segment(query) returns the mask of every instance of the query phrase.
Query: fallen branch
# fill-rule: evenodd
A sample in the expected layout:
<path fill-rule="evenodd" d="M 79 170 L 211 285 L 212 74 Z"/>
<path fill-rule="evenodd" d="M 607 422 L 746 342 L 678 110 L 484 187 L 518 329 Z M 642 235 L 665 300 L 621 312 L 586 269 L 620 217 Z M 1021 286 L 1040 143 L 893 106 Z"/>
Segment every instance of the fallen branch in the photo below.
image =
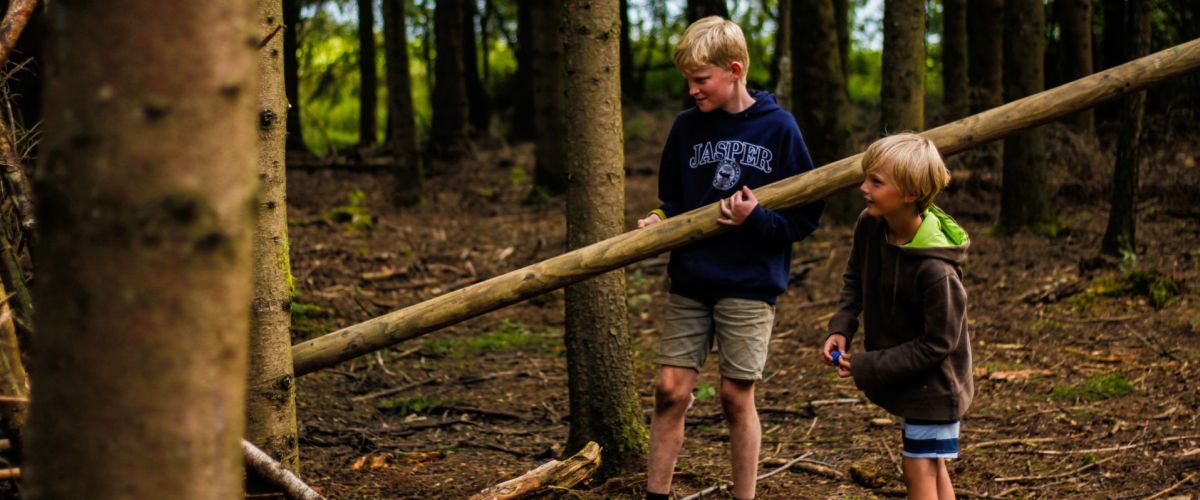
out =
<path fill-rule="evenodd" d="M 317 493 L 304 483 L 294 474 L 251 443 L 243 439 L 241 443 L 246 464 L 261 478 L 280 488 L 282 492 L 288 499 L 297 500 L 324 500 L 324 497 Z"/>
<path fill-rule="evenodd" d="M 9 468 L 5 469 L 0 469 L 0 480 L 7 479 L 19 479 L 21 476 L 21 472 L 20 468 Z"/>
<path fill-rule="evenodd" d="M 770 477 L 778 473 L 789 469 L 809 456 L 812 452 L 808 452 L 767 473 L 758 476 L 756 480 L 760 481 Z M 681 499 L 682 500 L 695 500 L 703 496 L 723 488 L 727 487 L 727 485 L 722 484 L 712 486 Z"/>
<path fill-rule="evenodd" d="M 1055 474 L 1031 476 L 1021 476 L 994 478 L 993 481 L 998 482 L 1009 482 L 1030 481 L 1062 478 L 1071 476 L 1097 467 L 1101 464 L 1112 460 L 1119 457 L 1115 455 L 1104 459 L 1099 460 L 1071 470 Z"/>
<path fill-rule="evenodd" d="M 1126 445 L 1117 446 L 1102 448 L 1097 448 L 1074 450 L 1035 450 L 1023 451 L 1023 453 L 1032 453 L 1050 455 L 1062 455 L 1077 454 L 1098 453 L 1120 451 L 1156 444 L 1193 439 L 1200 439 L 1200 434 L 1192 434 L 1194 435 L 1176 436 Z"/>
<path fill-rule="evenodd" d="M 1041 438 L 1014 438 L 980 442 L 964 446 L 963 449 L 966 450 L 981 448 L 1011 444 L 1018 444 L 1028 445 L 1035 443 L 1057 441 L 1062 438 L 1058 438 L 1045 437 Z"/>
<path fill-rule="evenodd" d="M 418 387 L 436 382 L 437 378 L 430 378 L 420 381 L 414 382 L 397 387 L 374 392 L 363 395 L 350 398 L 351 401 L 364 401 L 392 395 L 403 392 Z"/>
<path fill-rule="evenodd" d="M 1184 484 L 1190 481 L 1195 477 L 1196 473 L 1189 473 L 1181 480 L 1172 485 L 1171 486 L 1143 499 L 1146 500 L 1151 500 L 1162 497 L 1174 491 Z"/>
<path fill-rule="evenodd" d="M 600 447 L 594 442 L 589 442 L 579 453 L 563 461 L 552 460 L 518 477 L 490 487 L 471 497 L 471 500 L 504 500 L 521 498 L 540 489 L 549 487 L 570 488 L 591 476 L 599 467 L 601 462 Z"/>
<path fill-rule="evenodd" d="M 796 463 L 792 468 L 793 471 L 800 471 L 809 473 L 838 481 L 842 481 L 846 479 L 846 475 L 828 463 L 805 458 Z M 782 459 L 768 459 L 763 462 L 764 465 L 781 465 L 787 463 Z"/>

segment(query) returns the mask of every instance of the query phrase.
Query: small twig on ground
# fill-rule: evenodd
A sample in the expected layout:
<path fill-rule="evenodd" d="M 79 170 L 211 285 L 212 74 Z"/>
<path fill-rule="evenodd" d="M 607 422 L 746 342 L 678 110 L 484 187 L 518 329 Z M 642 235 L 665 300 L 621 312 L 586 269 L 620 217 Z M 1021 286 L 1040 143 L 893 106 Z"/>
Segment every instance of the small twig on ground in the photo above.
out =
<path fill-rule="evenodd" d="M 783 471 L 787 470 L 808 457 L 812 452 L 808 452 L 771 471 L 757 477 L 757 481 L 761 481 Z M 728 486 L 724 484 L 720 484 L 711 486 L 693 494 L 683 498 L 680 500 L 694 500 Z"/>
<path fill-rule="evenodd" d="M 880 441 L 887 453 L 889 458 L 896 468 L 897 472 L 902 476 L 904 475 L 903 470 L 900 463 L 896 458 L 891 448 L 888 444 L 886 439 L 880 438 Z"/>
<path fill-rule="evenodd" d="M 1086 464 L 1086 465 L 1064 472 L 1055 474 L 1031 476 L 1019 476 L 994 478 L 993 481 L 1000 482 L 1033 481 L 1038 480 L 1055 479 L 1067 477 L 1095 468 L 1101 464 L 1119 457 L 1116 455 L 1110 457 Z"/>
<path fill-rule="evenodd" d="M 314 491 L 297 476 L 250 442 L 243 439 L 241 444 L 246 464 L 260 477 L 281 489 L 283 494 L 289 499 L 296 500 L 324 500 L 324 497 Z"/>
<path fill-rule="evenodd" d="M 391 370 L 387 368 L 386 364 L 382 356 L 382 351 L 376 351 L 375 353 L 377 362 L 381 369 L 388 375 L 395 376 L 395 374 Z"/>
<path fill-rule="evenodd" d="M 462 406 L 442 406 L 443 409 L 462 412 L 480 414 L 480 415 L 519 420 L 528 420 L 528 417 L 520 414 L 498 410 L 493 410 L 474 407 Z"/>
<path fill-rule="evenodd" d="M 966 450 L 1010 444 L 1020 444 L 1035 443 L 1057 441 L 1063 439 L 1061 438 L 1042 437 L 1044 438 L 1014 438 L 986 441 L 967 445 L 962 449 Z"/>
<path fill-rule="evenodd" d="M 814 415 L 813 420 L 808 429 L 804 435 L 802 439 L 808 439 L 815 427 L 819 419 L 820 418 L 815 416 Z"/>
<path fill-rule="evenodd" d="M 30 400 L 26 397 L 12 396 L 0 396 L 0 404 L 28 404 Z"/>
<path fill-rule="evenodd" d="M 801 310 L 811 308 L 819 307 L 827 305 L 831 305 L 837 302 L 841 298 L 830 298 L 806 303 L 796 306 L 795 309 L 799 309 Z"/>
<path fill-rule="evenodd" d="M 433 383 L 437 381 L 436 377 L 423 380 L 411 383 L 401 386 L 374 392 L 363 395 L 350 398 L 353 401 L 364 401 L 392 395 L 399 393 L 421 386 Z"/>
<path fill-rule="evenodd" d="M 816 400 L 809 401 L 808 406 L 815 409 L 816 407 L 824 406 L 846 404 L 857 404 L 862 403 L 862 400 L 857 398 L 837 398 L 839 399 Z"/>
<path fill-rule="evenodd" d="M 1023 453 L 1030 453 L 1050 455 L 1064 455 L 1075 454 L 1098 453 L 1118 451 L 1122 451 L 1154 444 L 1158 444 L 1183 440 L 1194 439 L 1200 439 L 1200 434 L 1193 434 L 1182 436 L 1174 436 L 1160 439 L 1125 445 L 1102 448 L 1097 448 L 1074 450 L 1039 450 L 1019 451 Z"/>
<path fill-rule="evenodd" d="M 1143 316 L 1137 315 L 1127 315 L 1125 316 L 1090 318 L 1081 318 L 1053 317 L 1054 320 L 1065 323 L 1096 323 L 1119 322 L 1134 320 Z"/>
<path fill-rule="evenodd" d="M 20 468 L 9 468 L 5 469 L 0 469 L 0 480 L 9 479 L 17 479 L 21 478 L 21 472 Z"/>
<path fill-rule="evenodd" d="M 1146 498 L 1145 500 L 1151 500 L 1162 497 L 1174 491 L 1184 484 L 1190 482 L 1195 477 L 1196 473 L 1188 473 L 1183 479 L 1164 489 Z"/>
<path fill-rule="evenodd" d="M 1140 333 L 1136 329 L 1126 326 L 1125 330 L 1136 337 L 1149 347 L 1154 350 L 1159 354 L 1173 361 L 1178 361 L 1178 359 L 1172 354 L 1168 348 L 1159 342 L 1153 341 Z"/>

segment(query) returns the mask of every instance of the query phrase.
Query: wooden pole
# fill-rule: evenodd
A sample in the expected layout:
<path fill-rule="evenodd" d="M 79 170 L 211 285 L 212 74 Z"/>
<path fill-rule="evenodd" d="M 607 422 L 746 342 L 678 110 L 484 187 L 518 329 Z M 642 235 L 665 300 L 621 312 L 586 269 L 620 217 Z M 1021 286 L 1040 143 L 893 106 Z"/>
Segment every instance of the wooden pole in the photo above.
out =
<path fill-rule="evenodd" d="M 486 313 L 696 241 L 717 235 L 730 229 L 715 222 L 719 211 L 715 203 L 671 218 L 647 228 L 629 232 L 490 279 L 293 346 L 296 376 L 306 374 Z M 945 157 L 1143 89 L 1200 68 L 1200 38 L 1090 76 L 924 132 L 924 136 L 935 142 Z M 759 203 L 776 211 L 816 201 L 842 188 L 855 185 L 864 179 L 858 154 L 756 190 Z"/>

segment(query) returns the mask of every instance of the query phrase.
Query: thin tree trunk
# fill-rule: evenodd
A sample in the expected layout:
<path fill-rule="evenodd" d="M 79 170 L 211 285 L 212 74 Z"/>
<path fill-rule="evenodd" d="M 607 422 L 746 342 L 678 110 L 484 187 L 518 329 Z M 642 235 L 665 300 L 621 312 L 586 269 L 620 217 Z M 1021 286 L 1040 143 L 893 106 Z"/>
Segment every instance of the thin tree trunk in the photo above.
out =
<path fill-rule="evenodd" d="M 284 79 L 287 100 L 290 106 L 287 116 L 287 132 L 286 149 L 290 151 L 297 151 L 308 152 L 308 148 L 303 139 L 301 119 L 301 103 L 299 91 L 298 29 L 300 21 L 300 0 L 283 0 L 283 39 Z"/>
<path fill-rule="evenodd" d="M 1128 56 L 1126 47 L 1128 36 L 1126 32 L 1127 28 L 1127 0 L 1101 0 L 1102 16 L 1101 49 L 1100 55 L 1103 68 L 1109 68 L 1121 64 L 1127 60 Z M 1113 102 L 1097 108 L 1095 114 L 1095 119 L 1108 124 L 1118 119 L 1122 107 L 1119 103 Z"/>
<path fill-rule="evenodd" d="M 1004 54 L 1003 37 L 1004 0 L 971 0 L 968 4 L 968 49 L 970 56 L 968 67 L 970 86 L 971 113 L 978 113 L 1004 104 L 1003 83 Z M 997 141 L 980 147 L 977 164 L 982 170 L 995 171 L 1000 167 L 1003 155 L 1003 141 Z"/>
<path fill-rule="evenodd" d="M 468 110 L 472 133 L 478 136 L 486 136 L 490 129 L 490 105 L 488 96 L 480 78 L 477 53 L 478 49 L 475 29 L 476 7 L 473 1 L 463 3 L 461 24 L 463 67 L 465 71 L 466 84 L 468 96 Z"/>
<path fill-rule="evenodd" d="M 407 0 L 383 0 L 383 7 L 388 94 L 388 111 L 390 136 L 388 140 L 397 164 L 395 192 L 399 201 L 407 201 L 411 193 L 420 191 L 424 183 L 424 177 L 418 151 L 411 86 L 405 5 Z"/>
<path fill-rule="evenodd" d="M 1137 255 L 1136 232 L 1136 206 L 1139 183 L 1140 139 L 1146 95 L 1144 90 L 1121 100 L 1120 127 L 1111 193 L 1111 205 L 1107 227 L 1102 241 L 1101 252 L 1107 255 L 1125 257 Z M 1140 1 L 1130 3 L 1128 24 L 1129 46 L 1133 57 L 1140 57 L 1150 51 L 1152 1 Z"/>
<path fill-rule="evenodd" d="M 535 105 L 535 83 L 533 77 L 535 70 L 535 54 L 539 49 L 535 46 L 540 35 L 534 31 L 534 17 L 540 15 L 534 11 L 539 7 L 540 2 L 531 0 L 518 2 L 517 11 L 517 34 L 518 44 L 516 50 L 517 67 L 512 84 L 513 91 L 511 123 L 508 133 L 509 139 L 513 141 L 528 141 L 536 138 L 535 127 L 536 116 Z"/>
<path fill-rule="evenodd" d="M 621 27 L 620 32 L 620 82 L 623 97 L 632 101 L 640 101 L 642 96 L 635 79 L 633 51 L 630 36 L 630 23 L 628 13 L 628 0 L 620 0 L 619 9 Z"/>
<path fill-rule="evenodd" d="M 1046 157 L 1043 131 L 1035 128 L 1023 131 L 1005 140 L 1003 167 L 1003 182 L 1000 213 L 996 228 L 997 234 L 1011 234 L 1027 229 L 1040 234 L 1056 232 L 1051 211 L 1045 171 Z M 1045 35 L 1044 7 L 1041 0 L 1006 0 L 1004 23 L 1004 82 L 1006 100 L 1013 101 L 1042 91 L 1044 87 L 1044 69 Z"/>
<path fill-rule="evenodd" d="M 905 131 L 919 131 L 924 128 L 925 0 L 887 0 L 884 4 L 884 40 L 882 61 L 881 124 L 882 133 L 889 134 Z"/>
<path fill-rule="evenodd" d="M 21 347 L 14 325 L 13 311 L 7 301 L 0 303 L 0 395 L 15 398 L 28 398 L 29 394 L 28 380 L 21 357 Z M 26 406 L 22 404 L 2 404 L 0 408 L 0 415 L 5 433 L 14 448 L 19 452 L 23 449 L 24 435 L 27 413 Z M 0 296 L 7 297 L 6 288 L 0 283 Z"/>
<path fill-rule="evenodd" d="M 1061 55 L 1063 78 L 1069 81 L 1085 77 L 1093 72 L 1092 55 L 1092 0 L 1056 0 L 1054 4 L 1056 17 L 1060 27 Z M 1090 135 L 1094 130 L 1094 113 L 1090 109 L 1068 117 L 1066 121 L 1078 132 Z"/>
<path fill-rule="evenodd" d="M 567 77 L 563 59 L 563 39 L 559 28 L 561 21 L 561 2 L 557 0 L 537 0 L 533 16 L 533 30 L 536 42 L 533 51 L 532 81 L 534 90 L 533 95 L 535 110 L 535 171 L 534 178 L 535 190 L 543 194 L 552 196 L 564 193 L 567 188 L 567 179 L 564 129 L 565 125 L 565 81 Z"/>
<path fill-rule="evenodd" d="M 13 0 L 8 3 L 8 8 L 0 27 L 0 68 L 4 67 L 12 50 L 33 13 L 38 0 Z"/>
<path fill-rule="evenodd" d="M 443 295 L 293 346 L 296 375 L 303 375 L 405 341 L 627 265 L 720 234 L 730 229 L 715 222 L 719 212 L 715 203 L 643 229 L 625 232 L 619 236 L 539 262 Z M 1194 40 L 1124 65 L 923 133 L 946 158 L 1020 131 L 1056 120 L 1068 114 L 1153 86 L 1200 69 L 1200 40 Z M 859 154 L 821 166 L 810 172 L 757 189 L 755 193 L 763 207 L 778 211 L 802 206 L 864 181 Z"/>
<path fill-rule="evenodd" d="M 249 352 L 249 375 L 247 381 L 247 413 L 245 437 L 260 446 L 262 450 L 297 474 L 300 468 L 290 327 L 290 308 L 292 289 L 286 210 L 285 148 L 287 104 L 283 78 L 283 62 L 279 56 L 284 40 L 273 36 L 268 44 L 258 49 L 258 65 L 259 85 L 258 172 L 260 191 L 257 208 L 257 223 L 253 240 L 254 280 Z M 259 30 L 263 38 L 281 27 L 282 5 L 280 0 L 258 0 Z M 246 490 L 251 493 L 270 493 L 278 491 L 273 483 L 249 479 Z"/>
<path fill-rule="evenodd" d="M 468 129 L 468 100 L 464 62 L 464 52 L 462 28 L 463 6 L 461 2 L 451 1 L 438 1 L 434 10 L 434 35 L 436 48 L 435 81 L 432 90 L 433 113 L 429 151 L 436 157 L 447 160 L 457 159 L 468 151 Z"/>
<path fill-rule="evenodd" d="M 566 94 L 570 115 L 589 119 L 564 121 L 569 175 L 567 199 L 567 247 L 580 248 L 624 232 L 624 172 L 619 75 L 611 69 L 619 63 L 619 17 L 617 0 L 567 0 L 562 8 L 565 39 Z M 566 288 L 566 343 L 571 417 L 567 450 L 572 453 L 594 440 L 605 450 L 600 475 L 608 478 L 643 469 L 648 440 L 633 380 L 632 348 L 628 332 L 624 272 L 618 269 Z"/>
<path fill-rule="evenodd" d="M 359 147 L 366 148 L 374 146 L 377 140 L 377 119 L 376 115 L 377 101 L 377 84 L 374 25 L 374 0 L 358 0 L 358 29 L 360 86 Z"/>
<path fill-rule="evenodd" d="M 774 89 L 778 105 L 784 109 L 792 109 L 791 64 L 791 54 L 792 0 L 778 0 L 775 18 L 776 24 L 776 31 L 773 43 L 773 55 L 770 67 L 770 88 Z"/>
<path fill-rule="evenodd" d="M 835 24 L 838 35 L 838 40 L 839 54 L 841 62 L 841 68 L 843 75 L 843 81 L 848 82 L 850 77 L 849 64 L 850 46 L 851 42 L 850 35 L 850 17 L 851 7 L 850 0 L 833 0 L 834 16 Z"/>
<path fill-rule="evenodd" d="M 943 22 L 942 45 L 943 81 L 944 83 L 942 121 L 952 121 L 961 118 L 969 113 L 969 95 L 967 45 L 967 0 L 943 0 Z"/>
<path fill-rule="evenodd" d="M 51 313 L 37 316 L 38 346 L 34 362 L 24 495 L 31 499 L 181 498 L 242 499 L 243 466 L 239 443 L 244 431 L 251 288 L 251 245 L 256 194 L 256 47 L 263 38 L 255 21 L 255 2 L 247 0 L 128 0 L 118 7 L 102 2 L 56 2 L 49 29 L 54 48 L 48 51 L 45 130 L 37 188 L 42 235 L 35 247 L 35 301 Z"/>

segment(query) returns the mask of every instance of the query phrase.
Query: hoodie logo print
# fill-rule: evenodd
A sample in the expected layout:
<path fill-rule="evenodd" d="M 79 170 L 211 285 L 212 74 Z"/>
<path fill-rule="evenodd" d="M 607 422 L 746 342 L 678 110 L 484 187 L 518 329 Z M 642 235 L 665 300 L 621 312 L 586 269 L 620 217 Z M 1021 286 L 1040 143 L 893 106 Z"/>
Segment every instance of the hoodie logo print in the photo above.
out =
<path fill-rule="evenodd" d="M 768 174 L 772 172 L 773 153 L 767 148 L 743 141 L 729 140 L 722 141 L 697 143 L 692 146 L 693 153 L 688 162 L 689 167 L 694 168 L 716 164 L 717 166 L 713 180 L 713 186 L 720 190 L 727 190 L 735 186 L 741 177 L 741 171 L 744 166 L 756 169 Z"/>
<path fill-rule="evenodd" d="M 728 190 L 734 187 L 741 176 L 741 170 L 736 162 L 730 159 L 723 159 L 720 163 L 718 168 L 715 173 L 713 181 L 713 186 L 719 190 Z"/>

